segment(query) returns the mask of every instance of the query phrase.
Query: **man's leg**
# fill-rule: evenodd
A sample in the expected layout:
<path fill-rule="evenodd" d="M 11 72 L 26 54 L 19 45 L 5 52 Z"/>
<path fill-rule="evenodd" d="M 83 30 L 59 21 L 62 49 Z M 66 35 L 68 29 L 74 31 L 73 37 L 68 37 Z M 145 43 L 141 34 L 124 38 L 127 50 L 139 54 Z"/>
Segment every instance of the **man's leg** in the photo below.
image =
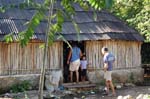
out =
<path fill-rule="evenodd" d="M 79 80 L 79 73 L 78 69 L 79 71 L 80 62 L 81 61 L 78 62 L 74 65 L 76 65 L 76 72 L 75 70 L 76 74 L 76 81 L 78 84 Z"/>
<path fill-rule="evenodd" d="M 72 78 L 73 74 L 73 71 L 70 71 L 70 81 L 73 82 L 73 76 Z"/>
<path fill-rule="evenodd" d="M 104 73 L 105 84 L 107 89 L 106 92 L 108 95 L 109 91 L 109 73 L 110 72 L 106 71 Z"/>
<path fill-rule="evenodd" d="M 76 82 L 79 82 L 79 73 L 77 69 L 76 72 Z"/>
<path fill-rule="evenodd" d="M 111 88 L 113 96 L 114 95 L 115 96 L 116 95 L 114 87 L 112 80 L 112 75 L 111 74 L 113 73 L 109 72 L 110 73 L 109 76 L 110 77 L 109 80 L 110 78 L 109 82 L 110 80 L 109 84 Z"/>
<path fill-rule="evenodd" d="M 112 90 L 112 94 L 115 95 L 116 95 L 113 83 L 112 82 L 111 80 L 110 82 L 110 86 Z"/>
<path fill-rule="evenodd" d="M 107 89 L 106 92 L 108 95 L 109 91 L 109 81 L 107 79 L 106 82 L 105 81 Z"/>

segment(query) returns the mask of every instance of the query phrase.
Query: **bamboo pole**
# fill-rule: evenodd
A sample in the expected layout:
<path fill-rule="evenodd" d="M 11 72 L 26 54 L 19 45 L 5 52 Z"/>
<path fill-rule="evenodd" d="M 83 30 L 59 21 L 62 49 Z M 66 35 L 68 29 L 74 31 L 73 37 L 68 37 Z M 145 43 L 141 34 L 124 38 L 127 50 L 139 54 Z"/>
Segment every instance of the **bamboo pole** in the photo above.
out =
<path fill-rule="evenodd" d="M 53 13 L 53 5 L 54 7 L 53 2 L 55 1 L 51 0 L 50 4 L 51 3 L 49 8 L 49 12 L 48 16 L 49 14 L 48 19 L 47 29 L 45 37 L 46 40 L 44 50 L 43 64 L 41 71 L 40 81 L 39 86 L 39 95 L 38 99 L 43 99 L 43 94 L 44 80 L 45 72 L 45 68 L 47 64 L 47 60 L 48 46 L 48 34 L 50 29 L 51 23 L 52 25 L 51 21 L 51 17 Z"/>

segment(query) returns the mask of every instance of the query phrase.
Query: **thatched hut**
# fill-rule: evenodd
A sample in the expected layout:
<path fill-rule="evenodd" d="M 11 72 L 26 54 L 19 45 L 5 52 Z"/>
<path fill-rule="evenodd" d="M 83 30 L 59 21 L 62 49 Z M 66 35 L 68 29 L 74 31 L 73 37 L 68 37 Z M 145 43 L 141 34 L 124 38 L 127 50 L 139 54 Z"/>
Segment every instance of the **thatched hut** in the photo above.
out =
<path fill-rule="evenodd" d="M 90 81 L 96 82 L 101 80 L 97 77 L 102 77 L 102 70 L 103 65 L 102 60 L 101 48 L 104 46 L 108 47 L 110 51 L 116 56 L 116 61 L 114 65 L 114 77 L 117 79 L 123 80 L 122 77 L 126 78 L 132 71 L 136 80 L 141 80 L 142 76 L 141 67 L 141 46 L 143 39 L 141 35 L 134 29 L 130 27 L 122 21 L 109 12 L 105 11 L 96 12 L 97 15 L 95 20 L 93 17 L 94 12 L 92 10 L 88 11 L 85 11 L 77 5 L 73 5 L 75 6 L 76 14 L 74 17 L 74 19 L 77 23 L 80 29 L 80 38 L 77 37 L 77 33 L 73 25 L 70 21 L 66 19 L 63 26 L 62 34 L 66 40 L 71 41 L 76 41 L 79 39 L 83 50 L 86 54 L 88 60 L 91 64 L 89 68 L 88 76 Z M 16 5 L 16 7 L 8 10 L 4 13 L 0 13 L 0 71 L 0 76 L 18 75 L 33 74 L 40 74 L 40 69 L 43 63 L 42 61 L 43 57 L 43 49 L 39 48 L 40 45 L 43 44 L 45 34 L 46 26 L 46 22 L 42 21 L 39 27 L 35 30 L 35 34 L 29 43 L 26 47 L 22 48 L 17 41 L 16 41 L 18 37 L 18 33 L 26 28 L 24 23 L 31 19 L 31 18 L 35 12 L 35 9 L 28 9 L 20 10 L 17 6 L 22 0 L 1 0 L 0 5 L 11 4 L 11 3 Z M 53 45 L 49 47 L 48 54 L 48 64 L 46 68 L 48 72 L 50 70 L 55 70 L 59 69 L 64 70 L 65 59 L 66 57 L 63 52 L 66 50 L 65 44 L 62 40 L 58 39 L 56 34 L 56 40 Z M 3 41 L 4 36 L 10 33 L 14 33 L 13 40 L 15 40 L 11 43 L 7 43 Z M 36 0 L 41 1 L 43 0 Z M 96 76 L 95 75 L 96 72 Z"/>

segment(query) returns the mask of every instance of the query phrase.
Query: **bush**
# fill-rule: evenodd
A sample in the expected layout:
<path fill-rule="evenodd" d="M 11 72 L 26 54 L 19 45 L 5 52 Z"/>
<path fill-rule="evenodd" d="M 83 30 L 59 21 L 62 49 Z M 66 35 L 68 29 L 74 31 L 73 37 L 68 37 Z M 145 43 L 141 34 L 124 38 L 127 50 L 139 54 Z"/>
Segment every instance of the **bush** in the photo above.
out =
<path fill-rule="evenodd" d="M 100 85 L 105 86 L 105 80 L 101 80 L 100 83 Z"/>
<path fill-rule="evenodd" d="M 12 85 L 10 89 L 11 91 L 11 92 L 15 93 L 19 92 L 23 92 L 31 89 L 31 85 L 29 81 L 23 81 L 23 82 L 16 84 Z"/>
<path fill-rule="evenodd" d="M 133 72 L 132 71 L 129 75 L 128 80 L 129 83 L 136 83 L 133 81 L 135 81 Z"/>

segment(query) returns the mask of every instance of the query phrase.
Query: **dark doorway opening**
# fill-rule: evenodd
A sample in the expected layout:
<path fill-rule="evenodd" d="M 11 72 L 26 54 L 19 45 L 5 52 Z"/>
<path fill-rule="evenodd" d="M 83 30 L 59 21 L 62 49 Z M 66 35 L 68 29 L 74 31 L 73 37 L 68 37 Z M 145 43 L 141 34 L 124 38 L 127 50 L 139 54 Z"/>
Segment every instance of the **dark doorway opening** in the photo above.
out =
<path fill-rule="evenodd" d="M 70 48 L 69 48 L 68 44 L 64 42 L 63 45 L 63 68 L 64 72 L 63 70 L 64 83 L 69 83 L 70 82 L 70 78 L 69 65 L 67 64 L 67 60 Z M 85 43 L 83 40 L 82 42 L 78 42 L 77 45 L 81 50 L 83 54 L 84 52 L 85 54 Z M 81 81 L 81 71 L 79 68 L 79 81 Z M 74 72 L 73 75 L 73 81 L 75 81 L 76 77 Z M 70 45 L 72 42 L 73 41 L 69 41 Z"/>
<path fill-rule="evenodd" d="M 141 51 L 142 59 L 141 57 L 142 61 L 142 67 L 144 70 L 144 85 L 148 85 L 146 86 L 150 85 L 150 54 L 148 54 L 150 50 L 150 46 L 149 48 L 150 44 L 150 43 L 143 43 L 142 46 Z"/>

